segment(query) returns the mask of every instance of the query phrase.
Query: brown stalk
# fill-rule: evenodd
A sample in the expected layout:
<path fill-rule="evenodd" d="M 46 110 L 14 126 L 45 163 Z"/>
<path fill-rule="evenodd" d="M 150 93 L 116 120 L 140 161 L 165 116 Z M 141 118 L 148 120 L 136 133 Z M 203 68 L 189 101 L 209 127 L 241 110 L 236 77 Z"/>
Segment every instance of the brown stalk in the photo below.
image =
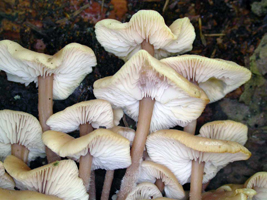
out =
<path fill-rule="evenodd" d="M 96 193 L 95 178 L 95 172 L 93 171 L 91 171 L 90 183 L 89 194 L 89 200 L 96 200 Z"/>
<path fill-rule="evenodd" d="M 146 97 L 139 101 L 139 112 L 137 128 L 134 140 L 132 145 L 131 154 L 132 163 L 127 169 L 121 185 L 120 192 L 119 191 L 117 200 L 125 200 L 127 195 L 128 195 L 133 188 L 134 185 L 136 181 L 139 167 L 142 157 L 147 137 L 149 133 L 150 126 L 155 100 L 153 100 L 149 97 Z M 154 56 L 154 47 L 149 42 L 145 41 L 144 40 L 141 44 L 141 48 L 147 51 L 150 55 Z"/>
<path fill-rule="evenodd" d="M 25 146 L 17 144 L 12 144 L 11 147 L 11 154 L 24 161 L 24 163 L 28 164 L 27 163 L 28 161 L 28 157 L 29 151 Z"/>
<path fill-rule="evenodd" d="M 107 170 L 105 176 L 104 184 L 103 187 L 101 196 L 101 200 L 108 200 L 109 198 L 110 191 L 114 175 L 114 170 Z"/>
<path fill-rule="evenodd" d="M 139 103 L 139 114 L 137 128 L 134 140 L 132 145 L 131 154 L 132 164 L 127 168 L 126 173 L 123 179 L 120 191 L 118 195 L 118 200 L 124 200 L 128 194 L 132 189 L 136 180 L 141 158 L 142 158 L 143 152 L 145 145 L 147 136 L 149 132 L 150 126 L 155 100 L 153 100 L 149 97 L 144 97 Z"/>
<path fill-rule="evenodd" d="M 163 179 L 156 179 L 155 185 L 157 186 L 161 193 L 163 192 L 165 185 L 163 181 L 161 180 Z"/>
<path fill-rule="evenodd" d="M 91 168 L 92 164 L 92 160 L 93 158 L 89 150 L 88 152 L 85 156 L 81 156 L 80 158 L 79 167 L 79 176 L 83 181 L 84 186 L 86 187 L 86 191 L 89 192 L 90 180 Z M 80 137 L 84 136 L 93 131 L 93 127 L 88 123 L 84 124 L 81 124 L 80 127 Z"/>
<path fill-rule="evenodd" d="M 44 132 L 51 129 L 49 127 L 46 123 L 47 119 L 53 114 L 53 75 L 49 76 L 39 76 L 38 79 L 38 105 L 39 119 L 42 129 L 43 133 Z M 48 163 L 51 163 L 55 161 L 61 160 L 60 156 L 59 156 L 48 148 L 47 146 L 46 148 L 46 152 Z"/>
<path fill-rule="evenodd" d="M 194 121 L 191 121 L 188 125 L 184 127 L 184 131 L 193 135 L 195 135 L 196 126 L 197 124 L 197 120 L 192 120 Z"/>
<path fill-rule="evenodd" d="M 193 160 L 192 163 L 191 179 L 190 192 L 190 200 L 201 200 L 202 186 L 203 175 L 205 163 L 203 162 L 199 162 L 199 160 Z"/>

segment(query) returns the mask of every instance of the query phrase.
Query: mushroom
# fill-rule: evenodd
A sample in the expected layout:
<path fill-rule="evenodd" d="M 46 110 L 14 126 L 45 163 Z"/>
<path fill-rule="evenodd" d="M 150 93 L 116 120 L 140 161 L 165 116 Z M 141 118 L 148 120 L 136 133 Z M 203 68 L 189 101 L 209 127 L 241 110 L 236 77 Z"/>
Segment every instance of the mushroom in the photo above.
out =
<path fill-rule="evenodd" d="M 180 54 L 192 50 L 192 44 L 195 38 L 194 28 L 187 17 L 175 20 L 170 27 L 167 27 L 162 16 L 158 12 L 151 10 L 142 10 L 134 14 L 130 20 L 130 22 L 124 23 L 111 19 L 105 19 L 96 23 L 95 29 L 96 37 L 105 50 L 112 53 L 126 61 L 137 52 L 141 49 L 146 49 L 154 56 L 159 59 L 174 54 Z"/>
<path fill-rule="evenodd" d="M 16 187 L 22 190 L 27 190 L 36 191 L 45 194 L 50 195 L 54 195 L 65 200 L 88 200 L 88 195 L 82 181 L 78 176 L 78 170 L 76 165 L 74 161 L 70 160 L 57 161 L 41 167 L 37 168 L 31 170 L 24 162 L 14 156 L 11 155 L 6 158 L 4 162 L 4 166 L 9 174 L 13 177 L 16 183 Z"/>
<path fill-rule="evenodd" d="M 53 112 L 53 99 L 60 100 L 66 99 L 71 94 L 84 78 L 87 74 L 92 72 L 92 66 L 96 65 L 96 59 L 94 53 L 89 47 L 74 43 L 67 45 L 61 50 L 52 56 L 41 53 L 34 52 L 24 48 L 17 43 L 7 40 L 2 40 L 0 43 L 0 70 L 4 70 L 7 74 L 7 80 L 22 83 L 26 85 L 34 81 L 38 87 L 38 99 L 39 120 L 41 124 L 43 132 L 50 129 L 46 124 L 46 122 L 49 117 Z M 49 149 L 46 149 L 48 162 L 52 162 L 61 158 L 55 156 Z"/>
<path fill-rule="evenodd" d="M 191 174 L 191 180 L 190 199 L 197 200 L 201 199 L 201 188 L 204 170 L 204 166 L 207 165 L 207 168 L 215 168 L 227 165 L 229 162 L 233 162 L 239 160 L 247 160 L 252 154 L 244 147 L 238 143 L 234 142 L 200 137 L 181 131 L 175 130 L 161 130 L 152 134 L 148 137 L 146 145 L 148 150 L 148 154 L 153 161 L 164 165 L 170 169 L 174 173 L 181 184 L 188 182 Z"/>
<path fill-rule="evenodd" d="M 233 62 L 220 59 L 212 59 L 201 56 L 195 55 L 181 55 L 183 56 L 174 57 L 163 59 L 160 61 L 172 68 L 177 72 L 182 75 L 190 81 L 198 85 L 202 88 L 207 95 L 211 103 L 219 100 L 225 96 L 228 93 L 236 89 L 246 82 L 251 78 L 251 72 L 247 69 Z M 196 121 L 193 121 L 185 127 L 184 131 L 194 134 L 196 126 Z"/>
<path fill-rule="evenodd" d="M 123 108 L 124 112 L 136 121 L 138 121 L 136 133 L 131 152 L 132 161 L 132 165 L 128 168 L 124 177 L 119 195 L 119 200 L 124 199 L 134 185 L 139 164 L 143 151 L 148 133 L 158 129 L 169 128 L 178 125 L 184 126 L 191 121 L 197 118 L 203 110 L 208 100 L 203 91 L 170 68 L 160 62 L 144 50 L 140 50 L 113 76 L 97 80 L 94 84 L 94 93 L 97 98 L 107 100 L 112 103 L 114 108 Z"/>
<path fill-rule="evenodd" d="M 41 139 L 42 131 L 39 121 L 32 115 L 24 112 L 8 110 L 0 110 L 0 145 L 1 149 L 5 149 L 4 152 L 4 156 L 2 153 L 1 160 L 3 161 L 7 155 L 14 155 L 22 160 L 26 163 L 28 163 L 36 158 L 36 157 L 45 155 L 45 147 Z"/>
<path fill-rule="evenodd" d="M 220 187 L 214 191 L 212 191 L 206 192 L 202 194 L 202 200 L 243 200 L 252 199 L 252 198 L 256 193 L 256 191 L 252 189 L 243 188 L 243 185 L 240 185 L 228 184 Z"/>
<path fill-rule="evenodd" d="M 101 125 L 107 128 L 111 128 L 115 125 L 119 124 L 119 122 L 123 114 L 122 109 L 115 109 L 114 112 L 109 102 L 104 100 L 98 100 L 93 100 L 81 102 L 67 108 L 62 111 L 57 113 L 53 115 L 47 120 L 47 124 L 52 130 L 59 131 L 67 133 L 74 131 L 78 129 L 80 130 L 80 136 L 83 136 L 93 131 L 93 128 L 99 128 Z M 79 166 L 79 174 L 81 178 L 82 178 L 87 189 L 89 188 L 90 173 L 91 173 L 90 167 L 88 167 L 88 163 L 92 163 L 92 156 L 90 155 L 90 151 L 87 151 L 88 154 L 86 156 L 85 154 L 81 156 Z"/>
<path fill-rule="evenodd" d="M 103 187 L 102 189 L 101 200 L 107 200 L 109 199 L 110 191 L 114 175 L 114 170 L 107 170 L 105 176 Z M 114 126 L 114 127 L 110 129 L 112 131 L 118 134 L 119 134 L 124 137 L 130 141 L 130 146 L 131 146 L 135 135 L 135 131 L 133 129 L 126 127 L 118 126 Z"/>
<path fill-rule="evenodd" d="M 0 187 L 0 195 L 1 199 L 10 200 L 61 200 L 61 198 L 55 197 L 56 196 L 46 195 L 33 191 L 21 191 L 2 189 Z"/>
<path fill-rule="evenodd" d="M 12 190 L 14 190 L 15 187 L 15 183 L 12 177 L 9 176 L 5 171 L 5 169 L 2 162 L 0 160 L 0 188 Z"/>
<path fill-rule="evenodd" d="M 67 134 L 61 132 L 49 131 L 43 133 L 43 140 L 46 145 L 53 151 L 62 157 L 70 157 L 76 160 L 90 152 L 91 156 L 93 159 L 88 161 L 86 168 L 90 173 L 92 167 L 92 171 L 99 168 L 109 170 L 111 170 L 128 167 L 131 163 L 129 141 L 125 138 L 109 130 L 105 129 L 98 129 L 88 134 L 83 136 L 75 139 Z M 89 180 L 83 179 L 87 192 L 89 189 Z M 90 179 L 90 176 L 87 178 Z"/>
<path fill-rule="evenodd" d="M 252 176 L 245 182 L 244 187 L 251 189 L 254 189 L 257 193 L 253 198 L 253 200 L 266 200 L 267 196 L 267 172 L 258 172 Z"/>
<path fill-rule="evenodd" d="M 144 182 L 139 184 L 127 195 L 126 200 L 135 200 L 150 199 L 154 199 L 160 197 L 162 197 L 162 195 L 158 188 L 153 184 L 152 183 Z"/>
<path fill-rule="evenodd" d="M 151 161 L 143 161 L 141 165 L 141 169 L 139 174 L 138 181 L 137 183 L 148 182 L 155 183 L 161 192 L 165 191 L 166 197 L 172 198 L 175 199 L 185 199 L 185 193 L 182 186 L 181 185 L 178 181 L 174 174 L 166 167 L 162 165 L 155 163 Z M 162 183 L 163 184 L 159 185 L 156 184 L 159 179 Z"/>

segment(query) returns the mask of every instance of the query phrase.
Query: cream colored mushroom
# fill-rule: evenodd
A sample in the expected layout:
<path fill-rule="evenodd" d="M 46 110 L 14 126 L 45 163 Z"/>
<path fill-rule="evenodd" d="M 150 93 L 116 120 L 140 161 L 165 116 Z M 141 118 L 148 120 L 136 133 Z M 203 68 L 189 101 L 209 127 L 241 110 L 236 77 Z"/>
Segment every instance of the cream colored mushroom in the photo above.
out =
<path fill-rule="evenodd" d="M 257 193 L 253 198 L 253 200 L 266 200 L 267 198 L 267 172 L 258 172 L 252 176 L 245 182 L 244 187 L 251 189 L 254 189 Z"/>
<path fill-rule="evenodd" d="M 5 169 L 2 162 L 0 160 L 0 188 L 12 190 L 16 189 L 15 188 L 15 183 L 12 177 L 9 176 L 5 171 Z"/>
<path fill-rule="evenodd" d="M 11 154 L 16 156 L 21 159 L 26 163 L 28 163 L 34 159 L 39 156 L 44 157 L 45 155 L 45 147 L 41 139 L 42 135 L 42 130 L 39 121 L 32 115 L 24 112 L 8 110 L 0 110 L 0 148 L 5 150 L 0 152 L 1 156 L 0 155 L 2 162 L 6 156 Z"/>
<path fill-rule="evenodd" d="M 82 181 L 78 176 L 78 170 L 77 166 L 74 161 L 70 160 L 57 161 L 41 167 L 37 168 L 31 170 L 24 162 L 14 156 L 11 155 L 6 158 L 4 162 L 4 166 L 7 171 L 14 179 L 16 183 L 16 187 L 22 190 L 27 190 L 36 191 L 44 194 L 56 196 L 65 200 L 88 200 L 88 195 Z"/>
<path fill-rule="evenodd" d="M 180 54 L 192 50 L 192 44 L 195 38 L 194 28 L 187 17 L 175 20 L 168 28 L 165 23 L 163 17 L 158 12 L 151 10 L 142 10 L 134 14 L 130 20 L 130 22 L 124 23 L 111 19 L 104 19 L 96 24 L 95 29 L 97 39 L 106 51 L 110 52 L 123 59 L 126 61 L 137 52 L 144 47 L 144 42 L 151 46 L 152 46 L 155 57 L 159 59 L 165 57 L 167 57 L 173 54 Z"/>

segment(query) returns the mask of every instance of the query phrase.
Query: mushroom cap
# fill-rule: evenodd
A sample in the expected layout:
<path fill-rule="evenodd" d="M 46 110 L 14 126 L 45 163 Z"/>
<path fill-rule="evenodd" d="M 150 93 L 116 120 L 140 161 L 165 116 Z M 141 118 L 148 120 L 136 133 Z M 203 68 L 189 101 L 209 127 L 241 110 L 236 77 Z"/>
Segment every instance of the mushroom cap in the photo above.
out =
<path fill-rule="evenodd" d="M 0 149 L 4 151 L 2 152 L 0 158 L 5 159 L 6 156 L 11 154 L 11 144 L 15 144 L 17 143 L 26 147 L 29 151 L 28 161 L 30 162 L 39 156 L 45 156 L 45 147 L 43 143 L 41 138 L 42 134 L 42 129 L 40 124 L 38 120 L 32 115 L 24 112 L 8 110 L 0 110 Z"/>
<path fill-rule="evenodd" d="M 214 191 L 212 191 L 206 192 L 202 194 L 202 200 L 223 200 L 227 199 L 232 200 L 243 200 L 252 199 L 252 198 L 256 193 L 256 191 L 252 189 L 243 188 L 243 185 L 229 184 L 228 184 L 220 187 Z"/>
<path fill-rule="evenodd" d="M 130 146 L 131 146 L 135 136 L 135 130 L 134 130 L 131 128 L 119 126 L 114 126 L 114 127 L 110 129 L 112 131 L 118 134 L 119 134 L 124 137 L 130 141 Z"/>
<path fill-rule="evenodd" d="M 50 195 L 54 195 L 65 200 L 88 200 L 88 195 L 82 181 L 78 176 L 78 170 L 77 166 L 75 162 L 71 160 L 67 160 L 57 161 L 41 167 L 31 170 L 23 161 L 19 159 L 14 156 L 10 155 L 4 160 L 4 165 L 7 171 L 14 179 L 16 183 L 16 187 L 22 190 L 30 190 L 39 192 L 45 194 Z"/>
<path fill-rule="evenodd" d="M 35 52 L 24 48 L 17 43 L 9 40 L 2 40 L 0 43 L 0 70 L 4 70 L 7 74 L 8 80 L 25 84 L 27 86 L 29 83 L 34 82 L 38 85 L 38 76 L 48 76 L 54 74 L 53 91 L 53 99 L 57 99 L 59 100 L 66 99 L 71 94 L 84 78 L 88 74 L 92 72 L 92 66 L 96 66 L 96 59 L 93 51 L 89 47 L 75 43 L 72 43 L 67 45 L 53 56 Z"/>
<path fill-rule="evenodd" d="M 154 108 L 150 128 L 151 132 L 165 128 L 169 128 L 177 125 L 184 126 L 199 117 L 208 102 L 208 99 L 204 92 L 198 87 L 188 81 L 172 69 L 163 64 L 144 50 L 140 50 L 113 76 L 103 78 L 94 82 L 94 93 L 97 98 L 108 100 L 112 104 L 114 108 L 123 108 L 124 112 L 136 121 L 138 120 L 139 106 L 139 101 L 146 97 L 150 97 L 155 100 Z"/>
<path fill-rule="evenodd" d="M 0 187 L 0 193 L 1 199 L 16 200 L 50 200 L 60 200 L 62 199 L 54 196 L 42 194 L 34 191 L 21 191 L 1 189 Z"/>
<path fill-rule="evenodd" d="M 241 123 L 232 121 L 230 120 L 226 120 L 224 121 L 218 121 L 210 122 L 205 124 L 201 127 L 199 136 L 207 138 L 223 140 L 236 142 L 242 145 L 246 144 L 247 138 L 248 130 L 247 126 Z M 205 165 L 206 170 L 205 168 L 206 174 L 205 172 L 204 178 L 205 182 L 206 182 L 216 176 L 217 172 L 225 166 L 218 166 L 216 170 L 212 165 Z"/>
<path fill-rule="evenodd" d="M 163 59 L 160 61 L 174 69 L 179 73 L 189 80 L 197 82 L 199 86 L 203 89 L 209 98 L 211 103 L 217 101 L 221 99 L 228 93 L 236 89 L 246 82 L 251 78 L 251 72 L 247 69 L 233 62 L 220 59 L 215 59 L 207 58 L 202 56 L 194 55 L 181 55 L 183 56 L 174 57 Z"/>
<path fill-rule="evenodd" d="M 199 136 L 207 138 L 224 140 L 233 141 L 238 143 L 244 146 L 248 138 L 247 136 L 248 132 L 248 127 L 245 125 L 241 123 L 229 120 L 225 120 L 223 121 L 215 121 L 204 124 L 200 129 L 199 133 L 200 132 Z"/>
<path fill-rule="evenodd" d="M 158 188 L 154 184 L 150 183 L 148 183 L 144 182 L 139 184 L 130 192 L 126 198 L 126 200 L 133 200 L 150 199 L 154 199 L 160 197 L 162 197 L 162 195 Z"/>
<path fill-rule="evenodd" d="M 12 190 L 14 190 L 15 186 L 15 183 L 12 177 L 9 176 L 5 171 L 5 169 L 3 164 L 0 160 L 0 188 Z"/>
<path fill-rule="evenodd" d="M 167 197 L 175 199 L 182 199 L 185 197 L 185 193 L 182 186 L 181 185 L 178 181 L 174 174 L 166 167 L 162 165 L 155 163 L 151 161 L 143 161 L 141 164 L 141 168 L 139 173 L 138 182 L 138 183 L 147 182 L 155 183 L 157 179 L 161 179 L 164 184 L 164 190 L 166 194 Z"/>
<path fill-rule="evenodd" d="M 239 160 L 247 160 L 252 154 L 244 147 L 238 143 L 230 141 L 226 141 L 206 138 L 195 136 L 185 132 L 176 130 L 161 130 L 149 135 L 146 144 L 149 156 L 153 161 L 164 165 L 170 169 L 175 175 L 178 180 L 182 185 L 190 181 L 191 170 L 192 164 L 192 160 L 199 160 L 199 162 L 205 162 L 204 174 L 211 173 L 205 170 L 209 170 L 213 169 L 215 171 L 222 166 L 226 166 L 229 162 L 233 162 Z M 204 183 L 208 181 L 204 175 L 203 181 Z"/>
<path fill-rule="evenodd" d="M 128 23 L 122 23 L 116 20 L 110 19 L 105 19 L 97 23 L 95 27 L 96 38 L 105 49 L 107 51 L 112 53 L 126 61 L 133 55 L 141 49 L 141 43 L 145 41 L 149 42 L 154 47 L 155 51 L 155 57 L 159 59 L 174 54 L 181 54 L 188 51 L 192 50 L 192 44 L 195 38 L 195 33 L 194 28 L 190 21 L 187 17 L 180 19 L 175 20 L 170 27 L 166 26 L 163 18 L 158 12 L 151 10 L 143 10 L 136 12 L 132 17 Z"/>
<path fill-rule="evenodd" d="M 106 129 L 97 129 L 89 134 L 75 139 L 67 134 L 60 132 L 52 131 L 48 131 L 44 132 L 42 137 L 45 144 L 47 146 L 53 151 L 62 157 L 70 157 L 77 160 L 82 156 L 86 155 L 90 150 L 90 153 L 93 157 L 92 170 L 99 169 L 113 170 L 121 168 L 126 168 L 131 164 L 130 149 L 130 142 L 125 138 L 118 134 Z"/>
<path fill-rule="evenodd" d="M 267 195 L 267 172 L 258 172 L 252 176 L 246 181 L 244 185 L 246 188 L 250 188 L 256 190 L 257 194 L 253 197 L 253 200 L 262 200 L 266 199 Z"/>
<path fill-rule="evenodd" d="M 93 100 L 81 102 L 68 107 L 62 111 L 56 113 L 50 116 L 46 122 L 49 127 L 53 130 L 68 133 L 78 129 L 81 124 L 89 123 L 95 128 L 99 128 L 99 126 L 105 126 L 106 128 L 110 128 L 118 124 L 123 115 L 123 110 L 119 109 L 112 110 L 111 104 L 108 101 L 97 99 Z"/>

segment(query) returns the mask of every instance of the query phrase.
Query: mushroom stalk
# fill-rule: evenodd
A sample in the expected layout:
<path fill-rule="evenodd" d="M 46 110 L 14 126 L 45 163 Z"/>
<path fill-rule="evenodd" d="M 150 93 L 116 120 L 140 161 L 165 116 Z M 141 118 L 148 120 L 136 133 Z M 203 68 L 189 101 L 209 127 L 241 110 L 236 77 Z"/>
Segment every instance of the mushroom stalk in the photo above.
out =
<path fill-rule="evenodd" d="M 49 127 L 46 123 L 47 119 L 53 114 L 53 75 L 49 76 L 39 76 L 38 79 L 38 105 L 39 119 L 42 129 L 43 133 L 44 132 L 51 129 Z M 47 146 L 46 148 L 46 152 L 48 163 L 55 162 L 53 161 L 61 160 L 60 156 L 59 156 L 48 148 Z"/>
<path fill-rule="evenodd" d="M 17 144 L 12 144 L 11 147 L 11 154 L 24 161 L 24 163 L 28 164 L 27 163 L 28 161 L 28 157 L 29 151 L 25 146 Z"/>
<path fill-rule="evenodd" d="M 155 100 L 153 100 L 149 97 L 144 97 L 139 103 L 139 112 L 137 128 L 131 151 L 132 164 L 127 168 L 126 173 L 123 179 L 120 191 L 118 195 L 118 200 L 124 200 L 128 194 L 132 189 L 137 178 L 137 175 L 140 163 L 140 159 L 142 158 L 143 152 L 145 145 L 147 136 L 149 132 L 151 120 L 152 117 Z"/>
<path fill-rule="evenodd" d="M 163 179 L 156 179 L 155 185 L 157 186 L 161 193 L 163 192 L 165 185 L 162 180 Z"/>
<path fill-rule="evenodd" d="M 95 172 L 93 171 L 91 171 L 90 183 L 89 194 L 89 200 L 96 200 L 96 193 L 95 178 Z"/>
<path fill-rule="evenodd" d="M 203 162 L 199 162 L 199 160 L 193 160 L 192 163 L 191 181 L 190 190 L 190 200 L 201 200 L 202 187 L 202 183 L 204 170 L 205 163 Z"/>
<path fill-rule="evenodd" d="M 93 158 L 89 150 L 88 152 L 85 156 L 81 156 L 80 158 L 79 167 L 79 176 L 83 181 L 85 188 L 86 186 L 86 191 L 89 192 L 90 180 L 91 168 L 92 164 L 92 160 Z M 80 137 L 85 135 L 93 131 L 93 127 L 88 123 L 84 124 L 81 124 L 80 127 Z"/>
<path fill-rule="evenodd" d="M 192 120 L 194 121 L 191 121 L 188 125 L 184 127 L 184 131 L 193 135 L 195 134 L 196 127 L 197 123 L 197 120 Z"/>
<path fill-rule="evenodd" d="M 109 198 L 110 191 L 113 180 L 114 174 L 114 170 L 107 170 L 105 176 L 104 184 L 103 187 L 101 196 L 101 200 L 108 200 Z"/>
<path fill-rule="evenodd" d="M 143 41 L 141 44 L 141 48 L 145 50 L 151 55 L 154 57 L 154 49 L 153 45 L 152 45 L 148 42 L 147 41 Z"/>

